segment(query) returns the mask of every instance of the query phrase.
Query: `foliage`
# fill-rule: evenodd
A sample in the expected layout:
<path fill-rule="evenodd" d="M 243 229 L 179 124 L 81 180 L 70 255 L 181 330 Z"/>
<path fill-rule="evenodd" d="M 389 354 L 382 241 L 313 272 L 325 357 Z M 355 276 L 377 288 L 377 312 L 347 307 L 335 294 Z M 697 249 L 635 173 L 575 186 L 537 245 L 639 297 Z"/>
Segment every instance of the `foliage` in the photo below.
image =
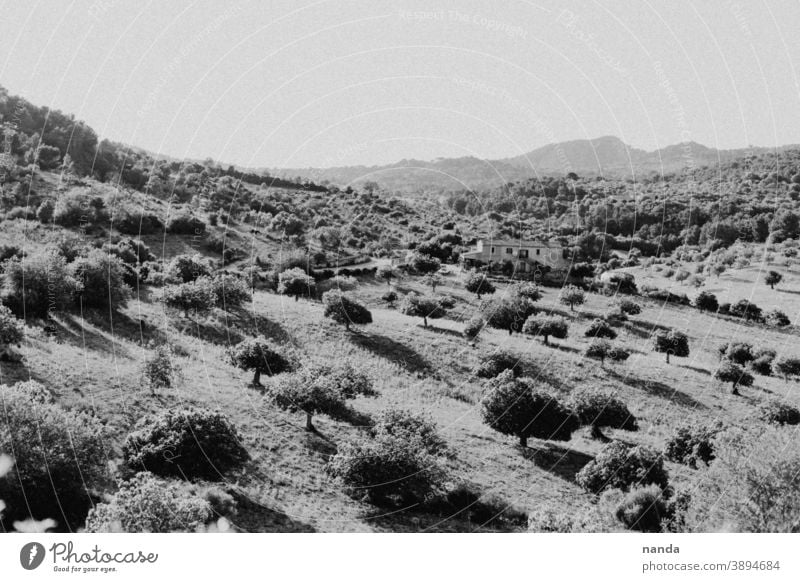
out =
<path fill-rule="evenodd" d="M 234 275 L 223 273 L 210 280 L 210 285 L 214 294 L 216 307 L 227 311 L 241 307 L 243 304 L 252 300 L 252 295 L 250 290 L 243 279 Z"/>
<path fill-rule="evenodd" d="M 651 485 L 644 487 L 633 487 L 615 509 L 615 517 L 629 529 L 642 532 L 660 532 L 662 528 L 662 521 L 669 516 L 669 507 L 663 490 L 657 485 Z"/>
<path fill-rule="evenodd" d="M 479 362 L 473 373 L 477 376 L 483 378 L 493 378 L 507 370 L 511 370 L 516 377 L 522 372 L 522 366 L 519 357 L 509 351 L 498 349 L 497 351 L 482 354 L 479 358 Z"/>
<path fill-rule="evenodd" d="M 348 296 L 336 290 L 331 290 L 322 295 L 322 300 L 324 307 L 324 316 L 340 324 L 344 324 L 348 331 L 351 325 L 362 325 L 372 323 L 372 313 L 364 306 Z"/>
<path fill-rule="evenodd" d="M 690 351 L 687 337 L 684 333 L 674 330 L 664 331 L 666 330 L 658 330 L 653 336 L 653 347 L 654 351 L 666 354 L 666 361 L 669 362 L 669 356 L 684 357 L 688 357 Z"/>
<path fill-rule="evenodd" d="M 557 316 L 549 316 L 542 313 L 529 316 L 523 325 L 522 332 L 527 335 L 538 336 L 542 336 L 545 344 L 548 344 L 549 335 L 561 339 L 567 338 L 568 328 L 567 322 L 563 317 Z"/>
<path fill-rule="evenodd" d="M 535 313 L 536 309 L 533 301 L 526 297 L 517 295 L 513 295 L 505 297 L 499 297 L 485 303 L 482 308 L 482 315 L 489 326 L 498 329 L 508 330 L 509 334 L 520 330 L 527 318 Z"/>
<path fill-rule="evenodd" d="M 200 236 L 205 233 L 206 227 L 206 223 L 201 219 L 189 213 L 183 212 L 169 218 L 166 227 L 166 231 L 171 234 L 188 235 Z"/>
<path fill-rule="evenodd" d="M 249 457 L 237 429 L 222 412 L 199 408 L 171 409 L 141 419 L 125 440 L 123 446 L 123 455 L 128 466 L 141 470 L 145 470 L 161 476 L 173 476 L 191 479 L 197 478 L 212 480 L 221 479 L 224 473 L 243 464 Z"/>
<path fill-rule="evenodd" d="M 585 337 L 614 339 L 617 337 L 617 333 L 607 322 L 599 318 L 592 321 L 585 332 Z"/>
<path fill-rule="evenodd" d="M 665 458 L 697 469 L 699 463 L 710 464 L 715 458 L 714 450 L 715 446 L 714 441 L 720 430 L 719 426 L 714 427 L 686 425 L 677 428 L 667 441 L 664 451 Z"/>
<path fill-rule="evenodd" d="M 762 420 L 780 425 L 796 425 L 800 424 L 800 410 L 794 406 L 774 399 L 770 399 L 764 403 L 759 407 L 759 415 Z"/>
<path fill-rule="evenodd" d="M 626 491 L 635 486 L 643 486 L 651 484 L 655 484 L 663 488 L 667 487 L 668 479 L 660 453 L 648 447 L 642 446 L 632 446 L 619 441 L 614 441 L 603 448 L 599 454 L 576 475 L 576 482 L 589 492 L 598 493 L 606 489 L 616 488 Z"/>
<path fill-rule="evenodd" d="M 316 292 L 316 283 L 313 278 L 301 269 L 296 267 L 282 272 L 278 276 L 278 285 L 277 292 L 280 294 L 293 296 L 297 301 L 300 296 L 313 297 Z"/>
<path fill-rule="evenodd" d="M 748 321 L 752 320 L 759 322 L 763 320 L 762 311 L 757 305 L 745 299 L 743 299 L 730 306 L 730 314 L 733 316 L 743 318 Z"/>
<path fill-rule="evenodd" d="M 167 266 L 165 271 L 168 277 L 180 283 L 187 283 L 192 282 L 202 277 L 206 277 L 210 276 L 213 270 L 208 260 L 203 257 L 199 254 L 182 254 L 174 257 Z"/>
<path fill-rule="evenodd" d="M 202 315 L 212 310 L 217 300 L 214 288 L 209 278 L 204 277 L 192 282 L 166 286 L 163 290 L 161 299 L 166 307 L 182 311 L 186 316 L 191 313 L 195 316 Z"/>
<path fill-rule="evenodd" d="M 190 532 L 195 531 L 211 519 L 213 515 L 211 505 L 184 485 L 159 479 L 147 472 L 140 472 L 129 481 L 123 484 L 109 502 L 99 504 L 90 510 L 86 523 L 86 532 L 91 533 L 105 533 L 120 532 L 135 533 L 144 532 L 151 533 Z"/>
<path fill-rule="evenodd" d="M 585 295 L 583 290 L 573 285 L 563 287 L 559 296 L 559 300 L 562 304 L 567 305 L 573 310 L 575 305 L 582 305 L 585 301 Z"/>
<path fill-rule="evenodd" d="M 18 344 L 23 340 L 24 327 L 22 322 L 16 318 L 10 310 L 5 306 L 0 303 L 0 348 L 12 344 Z"/>
<path fill-rule="evenodd" d="M 718 350 L 722 358 L 733 362 L 741 366 L 743 366 L 754 359 L 753 348 L 751 344 L 743 342 L 732 342 L 721 345 Z"/>
<path fill-rule="evenodd" d="M 786 378 L 800 376 L 800 358 L 792 357 L 783 357 L 774 364 L 775 371 Z"/>
<path fill-rule="evenodd" d="M 619 311 L 628 315 L 637 315 L 641 313 L 641 306 L 637 303 L 629 299 L 623 299 L 619 301 L 618 306 Z"/>
<path fill-rule="evenodd" d="M 476 294 L 479 299 L 484 294 L 493 294 L 496 290 L 495 286 L 489 281 L 485 274 L 474 271 L 472 271 L 468 276 L 465 282 L 465 289 L 470 292 Z"/>
<path fill-rule="evenodd" d="M 475 340 L 479 335 L 483 329 L 486 324 L 482 317 L 480 315 L 476 315 L 466 322 L 464 327 L 463 334 L 467 339 L 471 340 Z"/>
<path fill-rule="evenodd" d="M 396 438 L 411 443 L 432 455 L 442 455 L 447 449 L 446 441 L 439 434 L 436 426 L 428 416 L 415 413 L 398 407 L 389 407 L 381 411 L 377 417 L 371 432 L 374 437 L 379 439 L 388 438 Z"/>
<path fill-rule="evenodd" d="M 423 318 L 424 326 L 427 327 L 428 323 L 428 318 L 433 319 L 437 319 L 442 318 L 445 314 L 445 310 L 437 298 L 421 296 L 415 293 L 410 293 L 404 297 L 399 308 L 400 312 L 409 316 Z"/>
<path fill-rule="evenodd" d="M 738 385 L 747 386 L 751 386 L 754 380 L 753 376 L 736 363 L 729 361 L 724 361 L 715 372 L 714 378 L 724 383 L 732 383 L 731 393 L 738 394 Z"/>
<path fill-rule="evenodd" d="M 124 272 L 123 263 L 116 257 L 98 249 L 91 249 L 86 257 L 79 257 L 69 265 L 69 274 L 79 283 L 80 291 L 78 296 L 83 307 L 111 308 L 122 307 L 131 294 L 131 290 L 124 280 Z"/>
<path fill-rule="evenodd" d="M 277 346 L 262 336 L 247 339 L 234 346 L 230 347 L 226 350 L 226 355 L 230 363 L 236 367 L 254 372 L 253 385 L 259 385 L 261 373 L 271 377 L 291 370 L 293 366 L 289 359 L 280 352 Z"/>
<path fill-rule="evenodd" d="M 182 376 L 181 370 L 176 361 L 174 352 L 168 344 L 163 344 L 156 347 L 144 360 L 142 366 L 142 374 L 145 383 L 150 389 L 154 393 L 159 390 L 166 390 L 174 387 L 176 383 Z"/>
<path fill-rule="evenodd" d="M 393 266 L 389 264 L 383 264 L 378 266 L 376 270 L 376 278 L 385 280 L 387 283 L 387 285 L 390 285 L 392 279 L 397 278 L 397 273 Z"/>
<path fill-rule="evenodd" d="M 638 423 L 636 418 L 630 411 L 625 403 L 614 394 L 596 389 L 577 389 L 571 394 L 568 405 L 580 420 L 582 425 L 593 427 L 592 437 L 602 437 L 600 429 L 605 427 L 630 431 L 638 431 Z"/>
<path fill-rule="evenodd" d="M 48 312 L 61 310 L 67 307 L 72 301 L 76 292 L 80 291 L 80 283 L 74 279 L 70 273 L 65 258 L 49 247 L 36 254 L 21 258 L 13 258 L 6 261 L 3 276 L 2 301 L 17 315 L 45 317 Z"/>
<path fill-rule="evenodd" d="M 414 271 L 421 274 L 424 274 L 436 272 L 440 269 L 441 263 L 439 259 L 420 253 L 414 253 L 409 260 L 409 264 Z"/>
<path fill-rule="evenodd" d="M 507 369 L 494 378 L 487 381 L 485 388 L 485 395 L 481 401 L 481 416 L 484 422 L 499 433 L 517 436 L 522 447 L 527 446 L 527 439 L 532 437 L 549 440 L 569 440 L 573 432 L 578 428 L 580 421 L 570 410 L 549 393 L 534 388 L 532 380 L 525 378 L 516 379 L 511 371 Z"/>
<path fill-rule="evenodd" d="M 770 286 L 770 288 L 774 288 L 774 286 L 778 284 L 783 280 L 783 276 L 777 271 L 771 270 L 765 276 L 764 280 L 766 284 Z"/>
<path fill-rule="evenodd" d="M 769 311 L 766 315 L 765 320 L 767 324 L 777 327 L 785 327 L 790 326 L 791 322 L 788 316 L 783 312 L 777 309 Z"/>

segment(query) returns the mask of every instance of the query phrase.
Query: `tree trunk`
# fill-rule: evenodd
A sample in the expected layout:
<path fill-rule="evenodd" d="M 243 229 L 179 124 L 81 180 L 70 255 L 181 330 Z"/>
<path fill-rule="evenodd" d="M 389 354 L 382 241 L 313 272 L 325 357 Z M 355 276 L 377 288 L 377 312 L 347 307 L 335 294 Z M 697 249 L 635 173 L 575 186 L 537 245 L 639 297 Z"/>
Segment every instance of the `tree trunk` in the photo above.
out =
<path fill-rule="evenodd" d="M 261 373 L 260 369 L 256 369 L 254 373 L 253 384 L 255 386 L 261 386 L 260 379 Z"/>
<path fill-rule="evenodd" d="M 296 302 L 299 300 L 299 295 L 295 295 L 294 298 Z"/>
<path fill-rule="evenodd" d="M 570 303 L 570 309 L 573 313 L 574 311 L 574 304 L 572 303 Z"/>
<path fill-rule="evenodd" d="M 305 430 L 311 432 L 316 432 L 316 429 L 313 424 L 312 419 L 312 414 L 307 412 L 306 413 L 306 423 Z"/>
<path fill-rule="evenodd" d="M 733 382 L 731 393 L 733 395 L 738 395 L 740 394 L 738 389 L 737 382 Z"/>
<path fill-rule="evenodd" d="M 670 362 L 670 358 L 669 360 L 670 355 L 668 351 L 666 353 L 666 363 L 669 364 Z"/>
<path fill-rule="evenodd" d="M 423 317 L 424 325 L 424 327 L 427 327 L 428 326 L 427 317 Z"/>
<path fill-rule="evenodd" d="M 548 339 L 548 335 L 544 335 L 544 343 L 545 345 L 549 345 Z"/>
<path fill-rule="evenodd" d="M 610 439 L 604 434 L 599 426 L 595 424 L 591 424 L 591 430 L 590 434 L 592 438 L 597 439 L 603 442 L 608 442 Z"/>
<path fill-rule="evenodd" d="M 513 333 L 513 328 L 511 327 L 509 327 L 509 335 L 511 336 Z"/>
<path fill-rule="evenodd" d="M 520 435 L 519 438 L 519 443 L 521 447 L 526 448 L 527 448 L 527 443 L 528 437 L 523 435 Z"/>

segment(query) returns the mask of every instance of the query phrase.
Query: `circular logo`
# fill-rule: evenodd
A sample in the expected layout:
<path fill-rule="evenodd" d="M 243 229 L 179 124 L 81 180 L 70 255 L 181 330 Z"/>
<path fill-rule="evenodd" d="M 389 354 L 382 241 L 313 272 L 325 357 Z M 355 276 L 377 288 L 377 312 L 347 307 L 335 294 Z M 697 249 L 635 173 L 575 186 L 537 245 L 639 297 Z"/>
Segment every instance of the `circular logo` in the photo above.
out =
<path fill-rule="evenodd" d="M 27 570 L 33 570 L 40 566 L 45 557 L 45 549 L 42 544 L 35 542 L 30 542 L 23 546 L 20 552 L 20 562 L 23 568 Z"/>

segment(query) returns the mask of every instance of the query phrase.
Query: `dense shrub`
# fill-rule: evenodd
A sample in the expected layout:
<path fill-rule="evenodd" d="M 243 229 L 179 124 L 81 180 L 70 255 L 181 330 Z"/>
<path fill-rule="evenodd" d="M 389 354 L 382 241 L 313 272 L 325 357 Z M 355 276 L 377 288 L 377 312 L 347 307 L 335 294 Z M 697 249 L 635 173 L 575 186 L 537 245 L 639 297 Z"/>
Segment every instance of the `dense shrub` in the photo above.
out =
<path fill-rule="evenodd" d="M 663 491 L 658 485 L 650 485 L 646 487 L 634 487 L 623 499 L 615 509 L 615 517 L 629 529 L 642 532 L 662 532 L 662 521 L 669 517 L 669 507 Z"/>
<path fill-rule="evenodd" d="M 468 291 L 477 295 L 479 300 L 483 294 L 493 294 L 496 290 L 495 286 L 489 281 L 484 273 L 475 272 L 473 271 L 468 276 L 465 282 L 465 289 Z"/>
<path fill-rule="evenodd" d="M 213 516 L 211 504 L 184 485 L 158 479 L 150 473 L 142 472 L 137 474 L 129 481 L 123 484 L 110 501 L 96 505 L 88 514 L 85 530 L 89 533 L 112 533 L 116 532 L 141 533 L 193 532 L 209 521 Z"/>
<path fill-rule="evenodd" d="M 591 437 L 605 439 L 602 431 L 603 427 L 632 431 L 638 430 L 638 423 L 636 418 L 630 411 L 625 403 L 614 394 L 596 389 L 578 389 L 571 394 L 568 405 L 580 420 L 582 425 L 591 427 Z"/>
<path fill-rule="evenodd" d="M 166 390 L 174 387 L 177 381 L 181 378 L 182 374 L 180 368 L 175 360 L 175 354 L 168 344 L 163 344 L 156 347 L 150 355 L 146 356 L 142 364 L 142 377 L 146 386 L 154 393 L 159 390 Z"/>
<path fill-rule="evenodd" d="M 763 321 L 762 310 L 755 304 L 745 299 L 743 299 L 730 306 L 730 315 L 737 317 L 743 318 L 748 321 L 755 321 L 759 322 Z"/>
<path fill-rule="evenodd" d="M 296 267 L 279 273 L 277 291 L 279 294 L 293 296 L 296 302 L 301 296 L 312 297 L 316 294 L 316 283 L 313 277 L 305 273 L 302 269 Z"/>
<path fill-rule="evenodd" d="M 743 342 L 733 342 L 723 344 L 717 349 L 722 359 L 728 360 L 737 364 L 743 366 L 754 359 L 753 348 L 751 344 Z"/>
<path fill-rule="evenodd" d="M 169 234 L 194 235 L 198 236 L 204 234 L 206 229 L 206 224 L 203 220 L 188 213 L 180 213 L 170 218 L 167 222 L 166 229 Z"/>
<path fill-rule="evenodd" d="M 787 381 L 789 377 L 795 378 L 800 376 L 800 358 L 792 357 L 783 357 L 774 363 L 774 367 L 776 372 L 783 376 Z"/>
<path fill-rule="evenodd" d="M 494 378 L 504 371 L 510 369 L 515 376 L 521 375 L 522 365 L 520 358 L 516 355 L 510 352 L 498 349 L 496 351 L 482 354 L 479 359 L 479 362 L 473 372 L 477 376 L 483 378 Z"/>
<path fill-rule="evenodd" d="M 759 416 L 764 421 L 781 425 L 796 425 L 800 424 L 800 410 L 790 404 L 772 399 L 762 404 L 759 408 Z"/>
<path fill-rule="evenodd" d="M 381 300 L 387 303 L 391 306 L 397 301 L 398 297 L 397 293 L 393 291 L 387 291 L 381 295 Z"/>
<path fill-rule="evenodd" d="M 189 408 L 180 410 L 166 410 L 152 416 L 141 419 L 124 441 L 123 452 L 126 463 L 132 468 L 149 471 L 157 475 L 215 480 L 221 478 L 223 473 L 244 463 L 249 457 L 237 429 L 221 412 L 204 409 Z"/>
<path fill-rule="evenodd" d="M 409 266 L 417 273 L 422 274 L 437 272 L 441 266 L 440 260 L 429 255 L 418 253 L 414 253 L 410 258 L 408 262 Z"/>
<path fill-rule="evenodd" d="M 253 385 L 259 386 L 261 374 L 272 376 L 291 370 L 293 366 L 290 360 L 280 352 L 278 346 L 267 340 L 263 336 L 245 340 L 238 344 L 227 349 L 226 354 L 229 361 L 232 365 L 245 370 L 250 370 L 254 371 Z"/>
<path fill-rule="evenodd" d="M 658 330 L 653 337 L 653 350 L 660 353 L 665 353 L 666 357 L 666 361 L 668 364 L 671 355 L 678 357 L 688 357 L 690 351 L 687 336 L 681 332 L 674 330 L 667 331 L 663 330 Z"/>
<path fill-rule="evenodd" d="M 98 249 L 91 249 L 87 256 L 78 258 L 69 265 L 69 274 L 80 284 L 80 291 L 77 295 L 81 307 L 95 307 L 99 308 L 108 307 L 115 308 L 123 306 L 131 294 L 131 290 L 124 280 L 124 270 L 123 263 L 116 257 Z"/>
<path fill-rule="evenodd" d="M 377 267 L 375 277 L 381 279 L 387 282 L 387 286 L 391 284 L 391 280 L 397 277 L 397 273 L 393 266 L 389 264 L 384 264 Z"/>
<path fill-rule="evenodd" d="M 44 249 L 38 253 L 21 259 L 15 258 L 6 262 L 3 276 L 2 301 L 18 315 L 45 317 L 49 311 L 64 310 L 73 300 L 74 296 L 80 289 L 80 283 L 71 276 L 64 257 L 51 249 Z"/>
<path fill-rule="evenodd" d="M 641 313 L 641 306 L 637 303 L 629 299 L 621 299 L 618 304 L 617 307 L 619 311 L 627 315 L 637 315 Z"/>
<path fill-rule="evenodd" d="M 481 415 L 483 422 L 500 433 L 518 437 L 520 446 L 526 447 L 528 438 L 565 441 L 570 439 L 572 434 L 580 425 L 579 419 L 552 395 L 534 388 L 532 380 L 524 378 L 515 378 L 511 370 L 506 370 L 496 377 L 486 382 L 485 395 L 481 401 Z"/>
<path fill-rule="evenodd" d="M 655 484 L 664 489 L 668 483 L 668 478 L 663 466 L 663 459 L 657 451 L 644 446 L 632 446 L 619 441 L 614 441 L 604 447 L 602 451 L 576 475 L 576 482 L 589 492 L 598 493 L 606 489 L 616 488 L 626 491 L 635 486 L 643 486 L 651 484 Z"/>
<path fill-rule="evenodd" d="M 6 306 L 0 304 L 0 360 L 9 356 L 8 350 L 11 344 L 18 344 L 23 340 L 24 328 L 22 321 L 18 320 Z"/>
<path fill-rule="evenodd" d="M 187 283 L 192 282 L 201 277 L 206 277 L 210 276 L 213 270 L 210 262 L 199 254 L 182 254 L 176 256 L 170 261 L 165 270 L 168 277 L 179 283 Z"/>
<path fill-rule="evenodd" d="M 340 324 L 344 324 L 348 331 L 351 325 L 362 325 L 372 323 L 372 313 L 364 306 L 348 296 L 336 290 L 326 292 L 322 297 L 324 308 L 323 316 Z"/>
<path fill-rule="evenodd" d="M 159 217 L 141 207 L 137 207 L 131 204 L 120 204 L 114 208 L 111 225 L 120 233 L 131 235 L 145 235 L 163 232 L 164 225 Z"/>
<path fill-rule="evenodd" d="M 584 334 L 586 337 L 615 339 L 617 337 L 617 333 L 609 324 L 609 323 L 601 319 L 595 319 L 590 324 Z"/>
<path fill-rule="evenodd" d="M 699 463 L 710 464 L 715 457 L 714 452 L 714 441 L 719 431 L 719 427 L 686 425 L 677 428 L 667 441 L 664 452 L 665 457 L 674 462 L 684 464 L 694 468 L 698 467 Z"/>
<path fill-rule="evenodd" d="M 182 311 L 184 316 L 197 316 L 205 314 L 212 310 L 216 303 L 216 294 L 209 278 L 204 277 L 193 282 L 167 286 L 163 289 L 161 299 L 166 307 L 177 310 Z"/>
<path fill-rule="evenodd" d="M 464 337 L 470 340 L 475 340 L 479 335 L 483 329 L 486 324 L 482 317 L 478 316 L 475 316 L 466 322 L 463 332 Z"/>
<path fill-rule="evenodd" d="M 59 196 L 55 203 L 52 220 L 55 224 L 69 228 L 83 228 L 104 222 L 107 218 L 102 198 L 98 196 L 92 196 L 82 189 L 75 189 Z"/>
<path fill-rule="evenodd" d="M 587 357 L 601 360 L 601 364 L 604 364 L 606 358 L 616 361 L 624 361 L 629 358 L 630 352 L 620 347 L 614 346 L 606 340 L 602 339 L 593 339 L 583 354 Z"/>
<path fill-rule="evenodd" d="M 360 396 L 376 396 L 372 378 L 365 372 L 347 361 L 332 365 L 326 364 L 316 364 L 303 367 L 295 373 L 283 376 L 270 386 L 267 397 L 279 407 L 290 412 L 304 412 L 306 416 L 306 430 L 315 431 L 312 420 L 314 415 L 323 414 L 335 419 L 348 418 L 350 411 L 346 402 Z"/>
<path fill-rule="evenodd" d="M 767 324 L 777 327 L 784 327 L 789 326 L 791 322 L 788 316 L 783 312 L 777 309 L 769 311 L 766 315 L 765 320 Z"/>
<path fill-rule="evenodd" d="M 550 316 L 540 313 L 528 317 L 523 326 L 522 331 L 525 335 L 542 336 L 544 344 L 547 345 L 550 336 L 561 339 L 566 338 L 568 331 L 568 326 L 567 322 L 563 317 L 557 316 Z"/>
<path fill-rule="evenodd" d="M 49 198 L 42 201 L 39 206 L 36 213 L 36 217 L 40 222 L 45 224 L 50 223 L 53 219 L 55 207 L 55 201 Z"/>
<path fill-rule="evenodd" d="M 427 416 L 396 407 L 389 407 L 379 413 L 371 430 L 372 435 L 376 438 L 397 438 L 417 445 L 428 453 L 434 455 L 443 454 L 447 449 L 446 441 L 439 435 L 437 428 L 431 419 Z"/>
<path fill-rule="evenodd" d="M 211 279 L 210 284 L 215 297 L 215 305 L 219 308 L 227 311 L 241 307 L 245 303 L 252 301 L 252 295 L 250 290 L 243 279 L 234 275 L 223 273 Z"/>
<path fill-rule="evenodd" d="M 82 522 L 92 502 L 91 491 L 102 484 L 106 474 L 106 455 L 102 425 L 93 417 L 77 411 L 67 411 L 50 402 L 45 389 L 32 381 L 11 386 L 0 385 L 0 399 L 3 403 L 3 421 L 0 425 L 0 450 L 14 455 L 14 464 L 10 472 L 0 479 L 0 498 L 7 504 L 2 516 L 3 526 L 7 532 L 16 520 L 54 518 L 63 530 L 74 529 Z"/>
<path fill-rule="evenodd" d="M 510 334 L 521 329 L 528 317 L 536 313 L 536 308 L 534 302 L 527 297 L 518 295 L 510 295 L 512 296 L 501 297 L 485 302 L 481 310 L 481 314 L 489 326 L 498 329 L 507 330 Z"/>

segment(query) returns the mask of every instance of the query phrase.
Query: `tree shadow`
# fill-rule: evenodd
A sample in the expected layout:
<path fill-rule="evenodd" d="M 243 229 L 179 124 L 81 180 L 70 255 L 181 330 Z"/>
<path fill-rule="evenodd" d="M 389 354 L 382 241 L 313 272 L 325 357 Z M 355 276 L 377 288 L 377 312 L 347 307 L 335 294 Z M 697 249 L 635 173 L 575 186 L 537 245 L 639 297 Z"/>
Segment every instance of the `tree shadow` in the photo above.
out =
<path fill-rule="evenodd" d="M 438 334 L 444 335 L 448 335 L 454 337 L 462 339 L 464 338 L 463 334 L 459 331 L 446 328 L 437 327 L 429 324 L 427 328 L 423 328 Z"/>
<path fill-rule="evenodd" d="M 281 324 L 260 313 L 250 310 L 240 310 L 227 313 L 224 317 L 243 331 L 257 336 L 262 335 L 279 343 L 295 343 L 293 339 Z"/>
<path fill-rule="evenodd" d="M 429 372 L 431 368 L 429 363 L 419 354 L 414 350 L 403 344 L 388 337 L 369 333 L 361 332 L 348 334 L 349 340 L 356 345 L 401 367 L 410 372 Z"/>
<path fill-rule="evenodd" d="M 710 376 L 711 372 L 707 369 L 694 366 L 679 364 L 678 363 L 678 367 L 688 369 L 701 374 Z"/>
<path fill-rule="evenodd" d="M 44 331 L 58 343 L 65 343 L 82 349 L 101 353 L 113 356 L 121 356 L 132 357 L 127 346 L 121 341 L 124 337 L 117 334 L 116 325 L 117 317 L 124 323 L 126 316 L 120 313 L 114 313 L 111 318 L 86 310 L 82 315 L 67 313 L 60 313 L 44 322 L 43 327 Z"/>
<path fill-rule="evenodd" d="M 781 293 L 796 294 L 800 294 L 800 290 L 781 289 L 777 289 L 775 290 Z"/>
<path fill-rule="evenodd" d="M 288 515 L 259 503 L 236 489 L 230 492 L 237 504 L 238 511 L 236 516 L 231 519 L 234 527 L 239 530 L 248 533 L 268 532 L 275 533 L 315 533 L 315 528 L 310 525 L 295 519 Z"/>
<path fill-rule="evenodd" d="M 632 334 L 642 338 L 650 338 L 656 330 L 661 331 L 669 332 L 672 328 L 661 324 L 645 321 L 630 319 L 621 326 L 622 327 Z"/>
<path fill-rule="evenodd" d="M 580 349 L 565 344 L 555 343 L 550 342 L 546 347 L 550 347 L 550 348 L 564 352 L 573 353 L 580 353 Z"/>
<path fill-rule="evenodd" d="M 570 482 L 575 482 L 575 477 L 580 470 L 595 458 L 592 456 L 554 443 L 546 442 L 541 447 L 520 449 L 525 459 L 531 461 L 539 468 Z"/>
<path fill-rule="evenodd" d="M 631 387 L 642 391 L 650 395 L 664 399 L 684 407 L 702 410 L 707 408 L 707 406 L 685 393 L 671 387 L 661 382 L 643 379 L 628 375 L 621 374 L 611 369 L 605 368 L 608 375 L 625 384 Z"/>

